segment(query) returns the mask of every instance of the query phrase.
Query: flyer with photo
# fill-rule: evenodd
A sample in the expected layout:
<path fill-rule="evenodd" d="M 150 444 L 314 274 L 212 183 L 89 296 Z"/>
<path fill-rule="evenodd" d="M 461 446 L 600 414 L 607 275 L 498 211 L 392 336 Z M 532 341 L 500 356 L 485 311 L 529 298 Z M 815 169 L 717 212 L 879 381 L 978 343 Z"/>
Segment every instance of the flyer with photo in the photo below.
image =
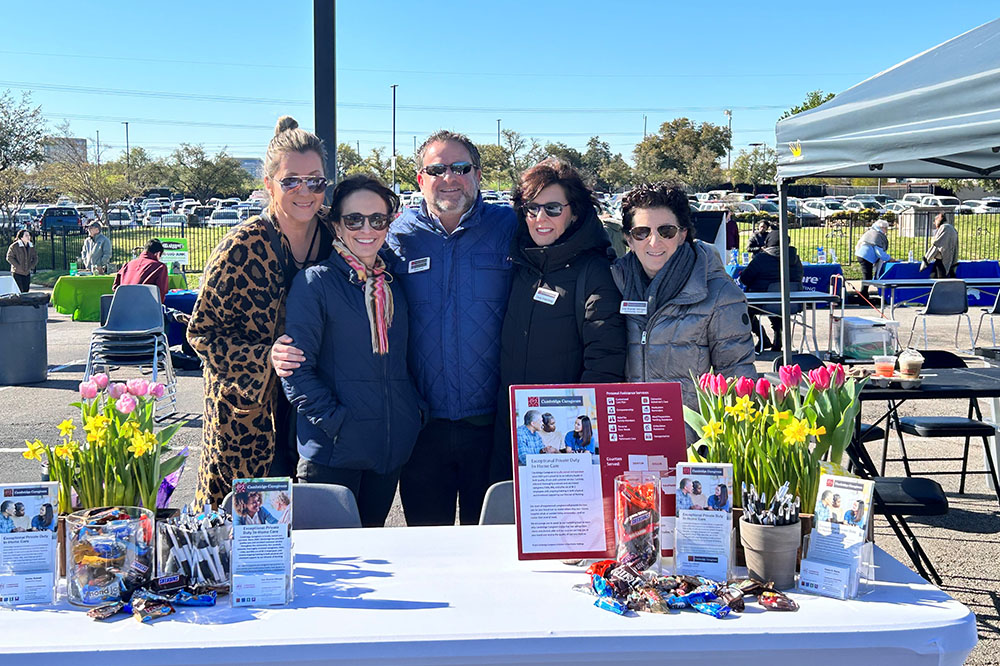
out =
<path fill-rule="evenodd" d="M 266 606 L 287 604 L 292 598 L 291 530 L 292 526 L 292 486 L 290 478 L 262 478 L 258 479 L 237 479 L 233 481 L 232 507 L 233 521 L 233 538 L 231 568 L 231 598 L 233 606 Z"/>
<path fill-rule="evenodd" d="M 661 542 L 664 556 L 672 553 L 674 520 L 673 467 L 687 457 L 680 385 L 675 383 L 641 383 L 629 384 L 511 386 L 511 433 L 519 559 L 553 559 L 611 557 L 614 551 L 613 505 L 614 477 L 623 472 L 637 470 L 661 473 Z"/>
<path fill-rule="evenodd" d="M 801 563 L 798 586 L 800 590 L 838 598 L 850 598 L 856 596 L 861 562 L 870 521 L 874 484 L 871 480 L 823 474 L 820 478 L 812 529 L 809 539 L 808 553 Z"/>
<path fill-rule="evenodd" d="M 12 605 L 52 603 L 55 595 L 58 511 L 58 484 L 54 482 L 0 485 L 0 605 Z"/>
<path fill-rule="evenodd" d="M 733 485 L 733 469 L 730 463 L 692 463 L 684 462 L 677 465 L 676 482 L 675 574 L 698 575 L 718 580 L 725 580 L 730 577 L 733 527 L 732 511 Z"/>

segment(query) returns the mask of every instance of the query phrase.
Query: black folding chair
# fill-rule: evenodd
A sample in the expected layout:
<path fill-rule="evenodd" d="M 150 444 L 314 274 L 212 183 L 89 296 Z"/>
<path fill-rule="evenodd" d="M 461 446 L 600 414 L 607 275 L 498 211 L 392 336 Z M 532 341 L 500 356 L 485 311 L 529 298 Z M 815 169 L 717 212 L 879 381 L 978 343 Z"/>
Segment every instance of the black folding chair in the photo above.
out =
<path fill-rule="evenodd" d="M 964 494 L 967 474 L 989 474 L 994 481 L 998 499 L 1000 502 L 1000 484 L 989 441 L 995 434 L 995 426 L 983 421 L 977 399 L 970 399 L 967 417 L 939 416 L 899 416 L 894 403 L 890 402 L 891 427 L 896 431 L 902 456 L 898 458 L 888 458 L 888 437 L 882 454 L 881 473 L 885 474 L 886 462 L 902 462 L 907 477 L 918 475 L 960 475 L 959 493 Z M 962 455 L 958 457 L 943 457 L 939 456 L 914 458 L 907 454 L 903 434 L 929 438 L 960 437 L 965 439 Z M 951 352 L 939 350 L 925 350 L 921 352 L 924 357 L 923 367 L 931 369 L 966 368 L 964 360 Z M 970 445 L 972 437 L 981 438 L 988 468 L 980 471 L 968 471 L 968 462 Z M 911 468 L 912 462 L 949 462 L 961 462 L 961 470 L 923 471 L 914 472 Z"/>

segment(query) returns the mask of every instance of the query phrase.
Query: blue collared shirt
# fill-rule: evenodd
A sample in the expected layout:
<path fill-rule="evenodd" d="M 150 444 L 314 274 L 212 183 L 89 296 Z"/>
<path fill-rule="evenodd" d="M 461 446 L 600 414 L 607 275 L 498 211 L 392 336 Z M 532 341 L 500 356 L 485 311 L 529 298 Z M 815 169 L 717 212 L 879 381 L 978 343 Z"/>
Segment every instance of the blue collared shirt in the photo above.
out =
<path fill-rule="evenodd" d="M 544 446 L 543 440 L 539 434 L 527 426 L 522 425 L 517 428 L 518 460 L 518 464 L 522 466 L 526 464 L 526 455 L 533 454 L 538 454 Z"/>

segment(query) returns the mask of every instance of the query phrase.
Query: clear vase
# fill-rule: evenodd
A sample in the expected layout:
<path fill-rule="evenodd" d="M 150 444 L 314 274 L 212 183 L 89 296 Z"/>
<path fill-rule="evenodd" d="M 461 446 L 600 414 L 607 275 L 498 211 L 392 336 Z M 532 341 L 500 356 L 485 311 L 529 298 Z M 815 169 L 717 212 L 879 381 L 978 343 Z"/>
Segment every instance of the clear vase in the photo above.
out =
<path fill-rule="evenodd" d="M 615 525 L 616 561 L 630 565 L 638 571 L 652 570 L 659 573 L 661 569 L 660 521 L 661 507 L 660 475 L 656 472 L 640 471 L 629 471 L 615 477 Z"/>
<path fill-rule="evenodd" d="M 67 595 L 70 603 L 82 606 L 96 606 L 120 600 L 124 591 L 145 583 L 153 573 L 153 554 L 154 513 L 141 507 L 117 507 L 81 510 L 65 517 Z"/>

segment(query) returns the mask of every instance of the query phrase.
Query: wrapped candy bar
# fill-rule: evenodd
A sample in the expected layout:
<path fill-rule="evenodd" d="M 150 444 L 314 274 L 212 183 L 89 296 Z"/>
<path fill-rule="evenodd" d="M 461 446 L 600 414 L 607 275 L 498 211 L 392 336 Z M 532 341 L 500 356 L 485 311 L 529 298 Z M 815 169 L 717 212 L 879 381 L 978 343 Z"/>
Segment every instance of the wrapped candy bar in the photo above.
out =
<path fill-rule="evenodd" d="M 87 612 L 87 615 L 97 621 L 105 621 L 110 619 L 123 610 L 124 604 L 121 602 L 111 602 L 113 603 L 106 604 L 93 608 Z"/>
<path fill-rule="evenodd" d="M 156 619 L 172 614 L 176 611 L 169 602 L 149 599 L 141 598 L 132 602 L 133 616 L 140 622 L 144 623 L 151 622 Z"/>
<path fill-rule="evenodd" d="M 598 596 L 614 596 L 615 591 L 611 583 L 603 577 L 596 574 L 591 574 L 591 587 Z"/>
<path fill-rule="evenodd" d="M 619 600 L 612 597 L 599 597 L 595 602 L 595 606 L 615 613 L 621 615 L 627 615 L 629 611 L 628 606 Z"/>
<path fill-rule="evenodd" d="M 586 571 L 587 574 L 596 574 L 604 577 L 617 563 L 613 560 L 603 560 L 595 562 L 588 567 Z"/>
<path fill-rule="evenodd" d="M 758 601 L 762 606 L 768 610 L 781 611 L 797 611 L 799 607 L 797 603 L 781 592 L 770 590 L 764 590 L 758 596 Z"/>
<path fill-rule="evenodd" d="M 699 602 L 692 604 L 692 607 L 699 612 L 705 614 L 721 619 L 727 616 L 730 612 L 730 607 L 716 602 Z"/>
<path fill-rule="evenodd" d="M 171 604 L 179 606 L 213 606 L 216 604 L 217 594 L 214 590 L 203 593 L 196 593 L 186 589 L 179 589 L 167 595 L 167 599 Z"/>

